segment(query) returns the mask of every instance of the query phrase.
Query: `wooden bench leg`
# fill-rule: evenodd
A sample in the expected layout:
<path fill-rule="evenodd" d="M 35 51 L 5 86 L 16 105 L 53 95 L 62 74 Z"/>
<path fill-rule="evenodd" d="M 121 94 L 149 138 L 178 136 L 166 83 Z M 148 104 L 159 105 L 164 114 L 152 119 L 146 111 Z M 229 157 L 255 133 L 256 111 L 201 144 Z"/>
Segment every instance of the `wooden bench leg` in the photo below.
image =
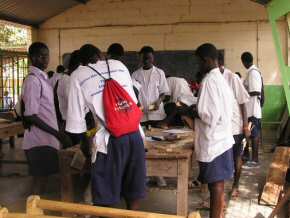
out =
<path fill-rule="evenodd" d="M 177 215 L 184 216 L 186 217 L 188 214 L 188 185 L 189 165 L 189 160 L 187 159 L 182 159 L 178 160 L 178 172 L 177 194 Z"/>

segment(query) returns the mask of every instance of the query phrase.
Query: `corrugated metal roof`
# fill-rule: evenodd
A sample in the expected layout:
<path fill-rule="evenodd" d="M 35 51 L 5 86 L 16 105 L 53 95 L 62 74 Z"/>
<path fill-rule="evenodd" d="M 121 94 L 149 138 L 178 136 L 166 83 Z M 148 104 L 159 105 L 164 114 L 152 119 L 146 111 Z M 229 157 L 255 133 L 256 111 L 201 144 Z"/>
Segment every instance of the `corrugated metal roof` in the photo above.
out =
<path fill-rule="evenodd" d="M 64 11 L 69 8 L 74 6 L 78 4 L 87 2 L 89 0 L 0 0 L 0 19 L 6 20 L 22 24 L 36 26 L 38 25 L 47 19 L 56 15 Z"/>

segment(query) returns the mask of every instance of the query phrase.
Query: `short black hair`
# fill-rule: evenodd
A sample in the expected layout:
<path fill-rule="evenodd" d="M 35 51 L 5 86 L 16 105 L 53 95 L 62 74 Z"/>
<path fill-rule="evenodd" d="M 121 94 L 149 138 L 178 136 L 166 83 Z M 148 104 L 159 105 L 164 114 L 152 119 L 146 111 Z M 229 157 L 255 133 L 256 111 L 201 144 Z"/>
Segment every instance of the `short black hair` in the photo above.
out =
<path fill-rule="evenodd" d="M 49 71 L 47 72 L 49 80 L 51 78 L 52 78 L 55 72 L 53 71 Z"/>
<path fill-rule="evenodd" d="M 224 65 L 224 55 L 222 51 L 218 51 L 218 61 L 219 65 Z"/>
<path fill-rule="evenodd" d="M 76 50 L 71 53 L 69 62 L 68 67 L 69 73 L 71 73 L 79 67 L 81 61 L 80 60 L 80 51 L 78 50 Z"/>
<path fill-rule="evenodd" d="M 241 56 L 242 63 L 243 62 L 248 64 L 252 64 L 253 62 L 253 57 L 251 53 L 249 52 L 244 52 Z"/>
<path fill-rule="evenodd" d="M 62 73 L 65 72 L 65 67 L 62 65 L 58 65 L 56 69 L 57 74 L 58 73 Z"/>
<path fill-rule="evenodd" d="M 196 55 L 204 59 L 207 57 L 212 59 L 217 60 L 218 58 L 218 51 L 217 49 L 213 44 L 209 43 L 205 43 L 198 47 L 195 53 L 196 53 Z"/>
<path fill-rule="evenodd" d="M 240 77 L 238 78 L 242 78 L 241 74 L 239 73 L 241 72 L 236 72 L 234 73 Z"/>
<path fill-rule="evenodd" d="M 79 51 L 80 53 L 80 59 L 81 63 L 86 64 L 90 62 L 91 58 L 93 58 L 96 54 L 99 58 L 101 57 L 101 53 L 100 49 L 95 46 L 91 44 L 86 44 L 82 46 Z"/>
<path fill-rule="evenodd" d="M 107 55 L 108 54 L 112 56 L 116 56 L 121 57 L 124 55 L 124 50 L 123 46 L 119 43 L 114 43 L 110 45 L 107 51 Z"/>
<path fill-rule="evenodd" d="M 48 49 L 48 47 L 45 43 L 39 42 L 35 42 L 33 43 L 29 46 L 28 53 L 29 53 L 29 57 L 33 57 L 34 56 L 39 55 L 41 49 Z"/>
<path fill-rule="evenodd" d="M 143 46 L 139 52 L 139 54 L 145 54 L 150 53 L 154 53 L 154 49 L 152 47 L 148 46 Z"/>

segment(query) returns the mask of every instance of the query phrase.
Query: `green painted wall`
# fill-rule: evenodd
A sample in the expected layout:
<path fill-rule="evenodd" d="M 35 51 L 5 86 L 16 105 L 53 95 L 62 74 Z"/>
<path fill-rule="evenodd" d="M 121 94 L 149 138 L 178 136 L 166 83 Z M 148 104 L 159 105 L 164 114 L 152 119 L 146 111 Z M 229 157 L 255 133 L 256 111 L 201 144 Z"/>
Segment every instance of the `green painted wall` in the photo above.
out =
<path fill-rule="evenodd" d="M 283 87 L 282 85 L 265 85 L 265 104 L 263 108 L 263 122 L 276 122 L 281 120 L 281 118 L 286 106 L 286 99 Z"/>

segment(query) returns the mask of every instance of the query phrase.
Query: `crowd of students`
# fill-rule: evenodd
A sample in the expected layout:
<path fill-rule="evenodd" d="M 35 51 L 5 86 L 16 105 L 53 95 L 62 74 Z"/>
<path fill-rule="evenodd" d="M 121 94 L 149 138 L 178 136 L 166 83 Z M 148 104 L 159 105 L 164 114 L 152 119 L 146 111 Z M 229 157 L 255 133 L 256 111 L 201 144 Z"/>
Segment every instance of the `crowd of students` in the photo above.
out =
<path fill-rule="evenodd" d="M 208 184 L 210 195 L 210 218 L 222 218 L 224 203 L 224 181 L 234 178 L 232 195 L 237 195 L 242 163 L 243 143 L 244 138 L 251 142 L 253 155 L 250 164 L 253 166 L 258 164 L 258 150 L 261 127 L 261 107 L 264 101 L 262 76 L 258 69 L 253 63 L 253 56 L 248 52 L 242 53 L 241 60 L 247 71 L 247 75 L 243 84 L 239 76 L 225 67 L 223 57 L 214 45 L 207 43 L 198 47 L 195 52 L 200 64 L 199 78 L 200 82 L 196 97 L 185 79 L 170 76 L 161 69 L 154 65 L 154 49 L 149 46 L 144 46 L 139 52 L 141 67 L 131 74 L 121 61 L 124 54 L 124 48 L 119 43 L 114 43 L 109 47 L 105 58 L 99 49 L 93 45 L 87 44 L 72 52 L 67 69 L 61 66 L 57 67 L 57 73 L 51 75 L 45 71 L 49 62 L 49 49 L 44 43 L 36 42 L 29 47 L 29 56 L 31 64 L 28 75 L 25 79 L 21 96 L 21 101 L 23 121 L 26 130 L 24 135 L 23 146 L 29 165 L 29 174 L 34 177 L 33 193 L 39 193 L 45 185 L 47 177 L 58 172 L 58 150 L 78 144 L 84 145 L 82 149 L 92 161 L 91 169 L 92 193 L 94 205 L 111 206 L 119 202 L 121 198 L 125 199 L 128 209 L 138 209 L 141 199 L 145 197 L 146 177 L 144 139 L 144 133 L 141 127 L 137 131 L 118 137 L 112 136 L 106 127 L 104 114 L 103 93 L 106 79 L 112 78 L 119 83 L 144 113 L 140 124 L 150 129 L 150 126 L 165 128 L 172 125 L 186 125 L 195 130 L 196 135 L 194 148 L 200 171 L 198 179 L 203 184 Z M 98 130 L 94 136 L 92 144 L 88 143 L 87 137 L 85 133 L 98 125 Z"/>

